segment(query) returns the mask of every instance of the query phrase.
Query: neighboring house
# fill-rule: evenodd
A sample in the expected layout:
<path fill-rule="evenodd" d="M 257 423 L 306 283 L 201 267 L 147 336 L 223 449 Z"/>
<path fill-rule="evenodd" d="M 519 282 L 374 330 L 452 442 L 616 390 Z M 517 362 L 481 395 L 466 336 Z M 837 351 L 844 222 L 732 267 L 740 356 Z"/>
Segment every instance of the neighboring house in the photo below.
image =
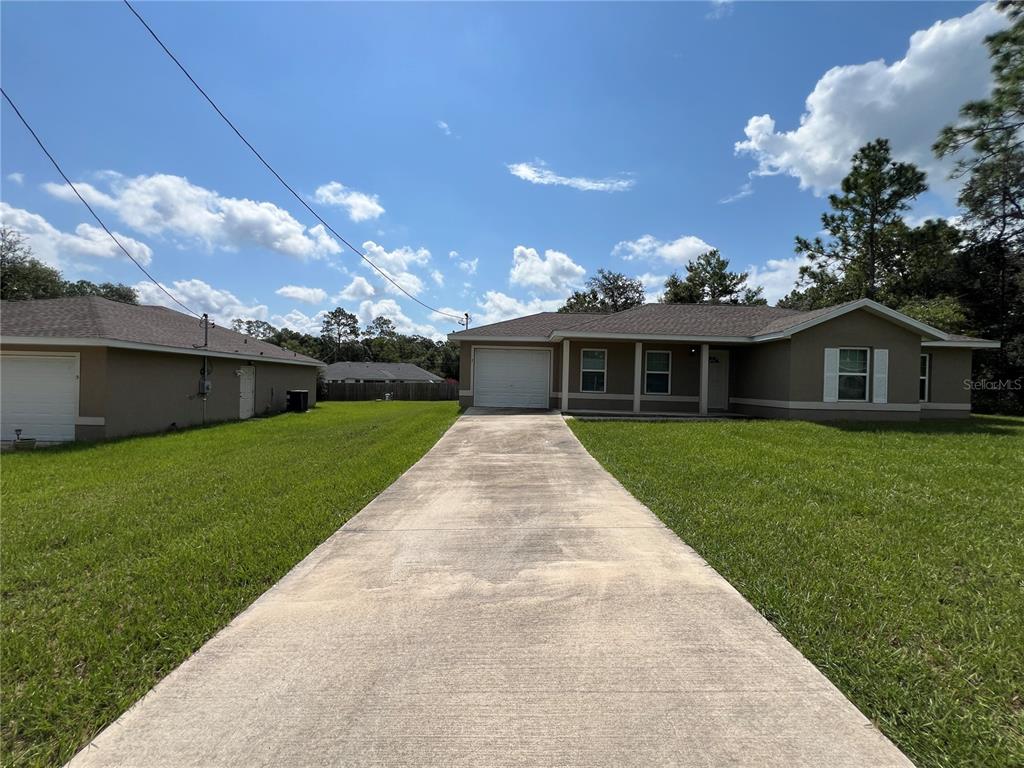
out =
<path fill-rule="evenodd" d="M 555 408 L 565 412 L 688 413 L 727 412 L 773 418 L 911 420 L 969 415 L 972 349 L 998 348 L 999 343 L 948 334 L 865 298 L 830 308 L 807 312 L 760 306 L 677 304 L 649 304 L 609 315 L 542 313 L 449 334 L 449 339 L 461 343 L 462 378 L 459 402 L 464 406 Z"/>
<path fill-rule="evenodd" d="M 407 363 L 343 362 L 327 365 L 322 377 L 329 383 L 406 383 L 417 382 L 440 383 L 445 380 L 415 365 Z"/>
<path fill-rule="evenodd" d="M 0 303 L 0 385 L 2 441 L 14 440 L 16 429 L 22 429 L 22 437 L 47 442 L 106 439 L 236 419 L 285 410 L 287 390 L 308 389 L 311 405 L 315 399 L 318 369 L 322 362 L 220 327 L 211 327 L 206 348 L 201 320 L 163 307 L 122 304 L 98 297 L 75 297 Z"/>

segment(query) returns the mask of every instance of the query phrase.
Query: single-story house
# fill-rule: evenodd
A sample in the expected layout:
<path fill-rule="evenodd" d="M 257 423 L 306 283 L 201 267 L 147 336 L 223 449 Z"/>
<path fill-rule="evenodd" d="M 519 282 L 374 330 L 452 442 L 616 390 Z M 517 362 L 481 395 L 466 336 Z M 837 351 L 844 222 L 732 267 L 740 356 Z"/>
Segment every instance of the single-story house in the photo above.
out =
<path fill-rule="evenodd" d="M 19 428 L 22 436 L 44 443 L 100 440 L 236 419 L 285 410 L 287 390 L 308 390 L 310 405 L 315 402 L 318 370 L 322 362 L 221 327 L 210 326 L 205 347 L 202 320 L 164 307 L 130 305 L 96 297 L 75 297 L 41 300 L 0 302 L 0 436 L 4 442 L 14 439 Z"/>
<path fill-rule="evenodd" d="M 337 362 L 325 367 L 323 377 L 329 383 L 406 383 L 417 382 L 440 383 L 445 380 L 415 365 L 407 363 L 345 362 Z"/>
<path fill-rule="evenodd" d="M 849 419 L 909 420 L 968 416 L 971 409 L 970 384 L 973 349 L 998 348 L 1000 343 L 946 333 L 871 300 L 863 299 L 823 309 L 803 311 L 763 306 L 679 304 L 648 304 L 608 315 L 541 313 L 452 333 L 449 339 L 460 343 L 462 372 L 460 403 L 464 406 L 549 408 L 572 413 L 694 413 L 727 412 L 762 417 L 820 420 Z"/>

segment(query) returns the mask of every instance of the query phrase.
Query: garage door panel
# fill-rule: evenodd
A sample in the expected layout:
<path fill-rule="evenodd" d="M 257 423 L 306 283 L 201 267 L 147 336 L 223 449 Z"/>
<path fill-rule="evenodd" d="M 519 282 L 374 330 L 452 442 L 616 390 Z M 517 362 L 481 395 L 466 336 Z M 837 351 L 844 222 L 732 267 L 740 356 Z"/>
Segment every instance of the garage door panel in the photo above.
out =
<path fill-rule="evenodd" d="M 0 439 L 15 440 L 15 430 L 21 428 L 23 438 L 34 438 L 41 441 L 74 441 L 78 402 L 78 364 L 75 356 L 45 356 L 4 354 L 0 360 Z"/>
<path fill-rule="evenodd" d="M 506 407 L 549 408 L 551 354 L 547 349 L 476 349 L 474 359 L 474 405 L 488 407 Z"/>

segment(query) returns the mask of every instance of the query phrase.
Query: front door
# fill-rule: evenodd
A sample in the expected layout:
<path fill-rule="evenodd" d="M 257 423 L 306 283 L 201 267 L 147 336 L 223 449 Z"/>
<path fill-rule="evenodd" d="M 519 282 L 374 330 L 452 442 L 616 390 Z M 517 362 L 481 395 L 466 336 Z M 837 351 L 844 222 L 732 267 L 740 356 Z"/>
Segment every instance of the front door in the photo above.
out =
<path fill-rule="evenodd" d="M 719 350 L 711 349 L 709 353 L 708 389 L 709 409 L 714 410 L 728 410 L 729 402 L 729 350 Z"/>
<path fill-rule="evenodd" d="M 255 411 L 255 366 L 242 366 L 239 370 L 240 393 L 239 398 L 239 418 L 244 419 L 252 417 Z"/>

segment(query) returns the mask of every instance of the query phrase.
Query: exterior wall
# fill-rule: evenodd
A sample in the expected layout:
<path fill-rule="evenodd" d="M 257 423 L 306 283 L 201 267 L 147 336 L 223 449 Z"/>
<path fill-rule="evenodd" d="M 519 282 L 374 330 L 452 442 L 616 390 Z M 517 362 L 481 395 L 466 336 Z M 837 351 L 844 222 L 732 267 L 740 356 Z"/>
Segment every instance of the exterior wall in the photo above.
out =
<path fill-rule="evenodd" d="M 917 421 L 921 414 L 918 393 L 921 340 L 919 335 L 863 310 L 858 310 L 797 333 L 790 340 L 743 348 L 737 356 L 744 362 L 735 370 L 731 397 L 749 400 L 742 403 L 732 403 L 732 410 L 746 415 L 771 418 L 789 418 L 818 421 L 845 420 L 900 421 Z M 868 347 L 872 356 L 875 348 L 887 349 L 889 366 L 887 403 L 873 403 L 873 381 L 869 374 L 868 403 L 824 403 L 824 350 L 829 347 Z"/>
<path fill-rule="evenodd" d="M 882 348 L 889 349 L 888 402 L 917 405 L 921 340 L 919 334 L 906 330 L 864 310 L 857 310 L 794 335 L 791 340 L 791 400 L 821 402 L 823 398 L 824 349 L 828 347 L 857 347 Z M 869 401 L 872 396 L 869 376 Z"/>
<path fill-rule="evenodd" d="M 732 348 L 730 363 L 730 398 L 741 398 L 788 401 L 790 397 L 790 377 L 791 365 L 790 344 L 788 340 L 775 342 Z"/>
<path fill-rule="evenodd" d="M 923 347 L 922 352 L 930 355 L 930 373 L 928 402 L 922 404 L 921 418 L 934 419 L 967 418 L 970 414 L 971 391 L 964 383 L 972 378 L 972 353 L 971 349 L 951 348 L 933 348 Z"/>
<path fill-rule="evenodd" d="M 211 390 L 204 403 L 199 392 L 203 356 L 148 352 L 110 348 L 107 352 L 106 426 L 104 437 L 111 438 L 165 431 L 171 429 L 238 419 L 240 382 L 235 370 L 249 363 L 239 360 L 209 357 Z M 284 410 L 286 389 L 309 389 L 311 406 L 315 401 L 317 371 L 316 367 L 258 362 L 255 366 L 255 413 L 259 415 Z"/>

